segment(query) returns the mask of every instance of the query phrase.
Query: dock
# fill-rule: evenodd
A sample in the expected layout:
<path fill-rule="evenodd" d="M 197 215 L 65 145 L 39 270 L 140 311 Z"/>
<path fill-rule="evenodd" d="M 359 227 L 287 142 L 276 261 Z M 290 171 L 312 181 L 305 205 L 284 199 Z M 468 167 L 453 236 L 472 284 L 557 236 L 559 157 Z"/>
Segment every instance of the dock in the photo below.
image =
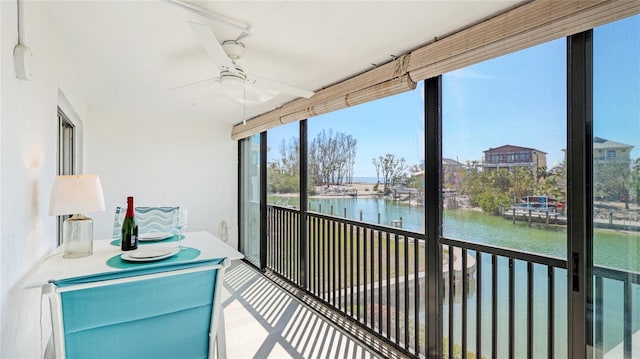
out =
<path fill-rule="evenodd" d="M 520 210 L 511 208 L 513 209 L 504 211 L 503 216 L 504 219 L 513 221 L 514 225 L 516 221 L 532 223 L 552 224 L 557 225 L 567 225 L 567 217 L 560 214 L 562 213 L 547 211 L 525 210 Z"/>
<path fill-rule="evenodd" d="M 518 210 L 513 208 L 506 211 L 501 216 L 506 220 L 511 220 L 515 225 L 516 221 L 523 222 L 551 225 L 567 225 L 567 217 L 557 212 L 529 210 Z M 593 226 L 594 228 L 624 231 L 640 232 L 640 222 L 638 221 L 622 219 L 615 219 L 611 217 L 607 219 L 593 217 Z"/>

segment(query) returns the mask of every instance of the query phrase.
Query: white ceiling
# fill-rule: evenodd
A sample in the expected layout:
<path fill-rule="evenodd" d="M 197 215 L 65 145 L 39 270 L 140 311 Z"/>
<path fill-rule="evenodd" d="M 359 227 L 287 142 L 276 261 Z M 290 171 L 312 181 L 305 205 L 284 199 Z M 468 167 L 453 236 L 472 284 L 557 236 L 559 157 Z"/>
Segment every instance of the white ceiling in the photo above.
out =
<path fill-rule="evenodd" d="M 177 89 L 171 88 L 217 76 L 219 72 L 188 24 L 189 20 L 209 25 L 219 40 L 234 39 L 241 34 L 237 29 L 202 17 L 165 1 L 52 1 L 47 3 L 80 78 L 86 86 L 85 94 L 91 108 L 108 110 L 156 112 L 203 118 L 233 124 L 275 108 L 295 98 L 281 93 L 263 103 L 247 102 L 245 107 L 214 82 Z M 315 91 L 389 61 L 392 55 L 397 56 L 512 7 L 521 1 L 477 1 L 210 1 L 194 1 L 190 3 L 212 14 L 222 16 L 250 27 L 251 35 L 243 40 L 246 47 L 245 54 L 238 62 L 246 71 L 298 87 Z"/>

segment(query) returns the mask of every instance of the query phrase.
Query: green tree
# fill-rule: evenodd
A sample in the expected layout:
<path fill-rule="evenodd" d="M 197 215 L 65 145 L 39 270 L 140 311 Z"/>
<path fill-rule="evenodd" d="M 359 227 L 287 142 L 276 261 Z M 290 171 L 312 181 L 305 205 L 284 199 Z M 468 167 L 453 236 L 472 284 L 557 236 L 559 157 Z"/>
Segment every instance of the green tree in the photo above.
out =
<path fill-rule="evenodd" d="M 474 167 L 466 167 L 465 174 L 461 182 L 460 190 L 461 194 L 469 196 L 470 200 L 470 204 L 473 206 L 478 206 L 477 198 L 479 194 L 483 191 L 483 176 L 487 176 L 483 172 L 479 171 Z"/>
<path fill-rule="evenodd" d="M 469 196 L 472 205 L 482 208 L 483 211 L 491 213 L 497 213 L 500 207 L 508 208 L 512 204 L 516 202 L 521 198 L 528 195 L 532 195 L 535 187 L 535 179 L 531 171 L 525 168 L 514 168 L 510 171 L 506 169 L 487 170 L 479 171 L 473 167 L 468 167 L 461 181 L 461 193 Z"/>
<path fill-rule="evenodd" d="M 640 158 L 638 158 L 634 161 L 632 171 L 632 190 L 637 204 L 640 204 Z"/>
<path fill-rule="evenodd" d="M 548 196 L 564 203 L 566 196 L 566 165 L 564 160 L 557 165 L 552 168 L 539 180 L 536 187 L 535 194 Z"/>
<path fill-rule="evenodd" d="M 280 158 L 272 161 L 267 164 L 267 190 L 272 193 L 298 193 L 300 188 L 298 182 L 300 166 L 299 159 L 299 139 L 295 137 L 287 141 L 283 139 L 279 146 Z"/>
<path fill-rule="evenodd" d="M 421 193 L 425 192 L 423 190 L 425 178 L 424 171 L 424 164 L 422 163 L 420 164 L 415 164 L 409 169 L 409 173 L 408 177 L 406 181 L 408 187 L 417 189 Z"/>
<path fill-rule="evenodd" d="M 498 213 L 500 207 L 505 208 L 509 207 L 512 201 L 509 195 L 503 192 L 501 192 L 495 189 L 490 189 L 479 194 L 477 200 L 479 207 L 485 212 L 496 214 Z"/>
<path fill-rule="evenodd" d="M 376 189 L 374 190 L 377 190 L 377 186 L 378 186 L 380 182 L 381 164 L 381 160 L 380 162 L 377 158 L 373 158 L 372 160 L 372 164 L 374 165 L 376 173 L 377 178 Z"/>
<path fill-rule="evenodd" d="M 314 193 L 315 184 L 340 184 L 346 181 L 351 183 L 353 176 L 353 169 L 357 148 L 357 141 L 353 136 L 338 132 L 334 134 L 331 130 L 327 131 L 322 130 L 312 141 L 309 147 L 308 184 L 309 193 Z M 298 137 L 294 137 L 288 140 L 282 140 L 278 148 L 280 157 L 268 163 L 267 170 L 268 191 L 272 193 L 294 193 L 299 192 L 300 154 L 300 142 Z"/>
<path fill-rule="evenodd" d="M 390 190 L 390 186 L 406 183 L 407 177 L 407 166 L 404 158 L 398 158 L 392 154 L 387 154 L 384 157 L 380 155 L 377 159 L 373 157 L 372 162 L 378 171 L 379 168 L 384 180 L 385 194 Z"/>
<path fill-rule="evenodd" d="M 513 203 L 517 203 L 520 199 L 526 196 L 532 195 L 536 195 L 535 190 L 537 181 L 532 172 L 530 168 L 524 167 L 515 167 L 509 171 L 511 178 L 511 192 L 513 196 Z"/>
<path fill-rule="evenodd" d="M 631 173 L 629 163 L 619 163 L 607 161 L 600 161 L 593 164 L 593 191 L 595 199 L 613 201 L 617 201 L 623 196 L 627 197 L 631 183 Z"/>
<path fill-rule="evenodd" d="M 357 150 L 357 140 L 351 135 L 339 132 L 327 131 L 323 130 L 316 135 L 309 145 L 309 174 L 315 184 L 334 184 L 351 183 L 353 179 L 353 171 Z"/>

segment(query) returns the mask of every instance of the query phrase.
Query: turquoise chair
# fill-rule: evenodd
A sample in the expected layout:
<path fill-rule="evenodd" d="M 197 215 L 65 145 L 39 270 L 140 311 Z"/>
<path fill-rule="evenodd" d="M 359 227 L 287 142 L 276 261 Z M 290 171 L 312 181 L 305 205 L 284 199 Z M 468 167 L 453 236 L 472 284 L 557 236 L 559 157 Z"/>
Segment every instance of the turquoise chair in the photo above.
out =
<path fill-rule="evenodd" d="M 224 341 L 224 322 L 221 309 L 221 295 L 224 271 L 229 264 L 228 258 L 196 262 L 146 265 L 139 268 L 64 280 L 49 284 L 43 292 L 50 298 L 53 329 L 53 339 L 56 358 L 155 358 L 213 358 L 216 351 L 216 340 L 218 358 L 226 358 L 226 347 Z"/>
<path fill-rule="evenodd" d="M 139 234 L 155 232 L 166 232 L 175 233 L 178 218 L 176 214 L 178 213 L 179 207 L 134 207 L 134 214 Z M 126 207 L 121 207 L 116 207 L 114 222 L 113 233 L 113 239 L 120 239 L 121 235 L 121 228 L 122 222 L 126 214 Z"/>

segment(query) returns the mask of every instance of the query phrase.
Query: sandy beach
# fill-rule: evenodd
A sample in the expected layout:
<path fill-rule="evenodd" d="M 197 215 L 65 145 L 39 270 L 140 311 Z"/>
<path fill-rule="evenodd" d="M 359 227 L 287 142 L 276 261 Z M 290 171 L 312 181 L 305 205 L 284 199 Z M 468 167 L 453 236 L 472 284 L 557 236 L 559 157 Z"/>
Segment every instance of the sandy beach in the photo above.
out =
<path fill-rule="evenodd" d="M 309 196 L 312 198 L 324 198 L 347 197 L 351 197 L 355 194 L 360 198 L 369 198 L 381 196 L 383 194 L 372 191 L 375 184 L 369 183 L 354 183 L 350 184 L 341 185 L 315 186 L 315 195 Z M 383 185 L 379 185 L 380 188 L 383 188 Z"/>

